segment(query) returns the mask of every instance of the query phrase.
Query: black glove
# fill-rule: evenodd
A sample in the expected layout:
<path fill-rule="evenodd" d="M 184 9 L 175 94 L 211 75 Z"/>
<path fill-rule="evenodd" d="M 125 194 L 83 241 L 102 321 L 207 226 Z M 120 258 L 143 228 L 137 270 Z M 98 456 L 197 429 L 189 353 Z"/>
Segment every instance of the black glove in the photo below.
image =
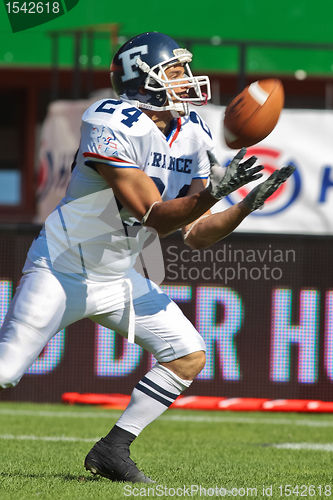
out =
<path fill-rule="evenodd" d="M 213 196 L 218 200 L 229 194 L 248 183 L 261 177 L 263 175 L 258 173 L 264 168 L 263 165 L 253 166 L 257 159 L 254 155 L 242 163 L 239 162 L 244 156 L 246 152 L 246 148 L 242 148 L 231 161 L 226 170 L 221 167 L 213 154 L 209 150 L 207 153 L 210 163 L 210 181 L 207 188 Z"/>
<path fill-rule="evenodd" d="M 245 197 L 243 201 L 250 210 L 251 212 L 263 206 L 266 199 L 274 193 L 278 189 L 280 185 L 284 182 L 292 175 L 295 170 L 295 166 L 289 165 L 284 167 L 279 170 L 274 171 L 274 173 L 266 180 L 257 186 Z"/>

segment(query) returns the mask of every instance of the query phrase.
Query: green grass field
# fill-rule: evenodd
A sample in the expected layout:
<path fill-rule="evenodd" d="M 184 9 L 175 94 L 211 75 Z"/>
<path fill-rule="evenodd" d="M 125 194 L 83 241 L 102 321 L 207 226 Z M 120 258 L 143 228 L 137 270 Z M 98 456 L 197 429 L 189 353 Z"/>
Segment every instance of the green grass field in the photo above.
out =
<path fill-rule="evenodd" d="M 333 415 L 315 415 L 274 413 L 202 412 L 170 410 L 143 432 L 139 439 L 132 444 L 132 456 L 145 473 L 157 481 L 155 486 L 144 485 L 116 484 L 102 478 L 95 478 L 83 469 L 84 457 L 96 439 L 106 434 L 118 417 L 119 412 L 92 407 L 0 402 L 0 499 L 109 499 L 145 497 L 168 498 L 176 497 L 191 498 L 219 497 L 238 498 L 278 498 L 291 497 L 333 498 Z"/>

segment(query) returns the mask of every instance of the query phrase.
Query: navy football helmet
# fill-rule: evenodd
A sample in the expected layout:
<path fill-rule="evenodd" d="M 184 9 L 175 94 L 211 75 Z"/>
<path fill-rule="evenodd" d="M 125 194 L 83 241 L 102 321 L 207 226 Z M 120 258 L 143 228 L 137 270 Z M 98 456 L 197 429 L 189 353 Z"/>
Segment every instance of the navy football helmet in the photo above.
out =
<path fill-rule="evenodd" d="M 147 32 L 134 37 L 125 43 L 118 51 L 114 57 L 111 66 L 111 80 L 113 88 L 123 99 L 131 101 L 138 107 L 157 111 L 170 110 L 188 114 L 188 104 L 206 104 L 211 97 L 209 76 L 193 76 L 189 64 L 192 60 L 192 54 L 186 49 L 180 48 L 176 41 L 164 34 L 157 32 Z M 168 79 L 164 70 L 176 64 L 181 64 L 185 70 L 184 78 Z M 179 88 L 186 89 L 186 93 L 176 93 Z"/>

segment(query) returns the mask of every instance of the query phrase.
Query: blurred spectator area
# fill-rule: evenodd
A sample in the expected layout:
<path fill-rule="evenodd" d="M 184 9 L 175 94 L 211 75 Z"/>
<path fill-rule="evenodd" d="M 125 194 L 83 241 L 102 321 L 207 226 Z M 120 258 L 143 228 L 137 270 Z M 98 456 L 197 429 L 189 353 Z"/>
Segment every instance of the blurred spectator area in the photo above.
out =
<path fill-rule="evenodd" d="M 0 222 L 31 222 L 34 218 L 37 180 L 35 175 L 39 142 L 39 131 L 50 102 L 61 99 L 84 99 L 95 95 L 111 95 L 108 65 L 115 51 L 130 35 L 119 36 L 117 25 L 107 25 L 97 29 L 57 31 L 48 33 L 50 48 L 50 65 L 44 66 L 7 64 L 0 66 L 0 94 L 1 98 L 0 133 Z M 179 43 L 193 52 L 194 58 L 192 68 L 194 73 L 208 74 L 211 80 L 212 92 L 212 104 L 225 105 L 245 86 L 252 81 L 265 78 L 279 77 L 283 82 L 286 96 L 285 107 L 292 108 L 333 109 L 333 85 L 331 75 L 333 64 L 333 44 L 231 40 L 225 40 L 215 37 L 206 39 L 194 38 L 178 39 Z M 61 56 L 66 47 L 67 64 L 63 64 Z"/>

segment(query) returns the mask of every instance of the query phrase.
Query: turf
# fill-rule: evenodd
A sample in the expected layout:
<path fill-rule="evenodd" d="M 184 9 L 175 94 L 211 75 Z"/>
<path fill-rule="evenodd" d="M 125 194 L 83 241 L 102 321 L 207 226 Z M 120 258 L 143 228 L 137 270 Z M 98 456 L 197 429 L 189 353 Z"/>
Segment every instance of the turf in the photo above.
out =
<path fill-rule="evenodd" d="M 315 498 L 333 498 L 333 415 L 315 415 L 271 413 L 201 412 L 171 410 L 145 430 L 132 446 L 132 456 L 145 473 L 158 482 L 149 488 L 145 485 L 136 485 L 136 491 L 130 483 L 116 484 L 102 478 L 94 477 L 83 469 L 84 457 L 97 438 L 105 434 L 117 419 L 119 412 L 92 407 L 0 402 L 0 500 L 51 499 L 113 499 L 141 497 L 169 498 L 173 497 L 198 498 L 215 496 L 234 498 L 277 498 L 305 496 Z M 311 443 L 331 445 L 326 450 L 290 449 L 280 449 L 272 446 L 281 443 Z"/>

